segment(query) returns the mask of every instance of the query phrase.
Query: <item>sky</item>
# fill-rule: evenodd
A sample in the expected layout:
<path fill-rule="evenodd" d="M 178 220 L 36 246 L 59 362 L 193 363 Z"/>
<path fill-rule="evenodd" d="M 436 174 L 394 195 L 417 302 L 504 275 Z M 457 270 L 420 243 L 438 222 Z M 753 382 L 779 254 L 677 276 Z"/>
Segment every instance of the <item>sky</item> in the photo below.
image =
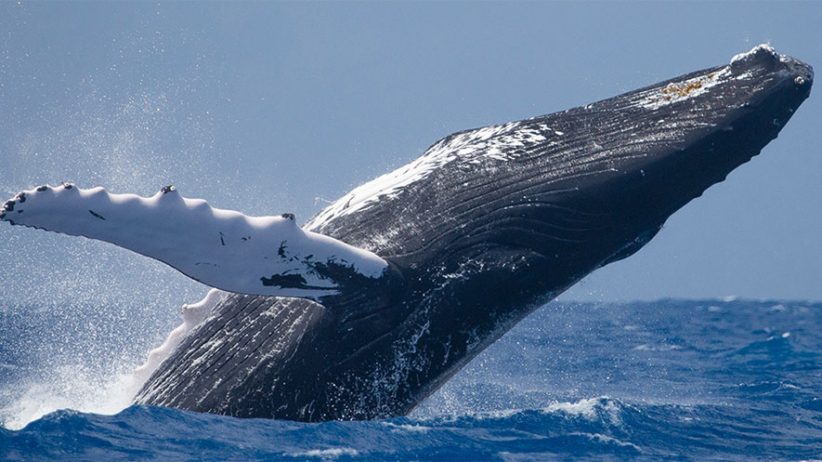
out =
<path fill-rule="evenodd" d="M 778 51 L 822 67 L 822 2 L 613 2 L 407 3 L 35 2 L 0 3 L 0 194 L 7 197 L 41 184 L 71 181 L 82 187 L 104 186 L 111 191 L 149 195 L 172 183 L 187 197 L 205 198 L 213 205 L 257 216 L 294 212 L 301 223 L 354 187 L 416 159 L 428 146 L 452 132 L 546 114 L 593 102 L 694 70 L 727 63 L 732 56 L 767 41 Z M 822 300 L 822 101 L 816 89 L 779 136 L 761 154 L 673 216 L 659 235 L 637 255 L 599 270 L 563 295 L 560 300 L 619 300 L 738 297 L 758 299 Z M 106 244 L 16 227 L 0 226 L 0 303 L 115 303 L 126 298 L 173 306 L 199 301 L 207 289 L 159 263 Z"/>

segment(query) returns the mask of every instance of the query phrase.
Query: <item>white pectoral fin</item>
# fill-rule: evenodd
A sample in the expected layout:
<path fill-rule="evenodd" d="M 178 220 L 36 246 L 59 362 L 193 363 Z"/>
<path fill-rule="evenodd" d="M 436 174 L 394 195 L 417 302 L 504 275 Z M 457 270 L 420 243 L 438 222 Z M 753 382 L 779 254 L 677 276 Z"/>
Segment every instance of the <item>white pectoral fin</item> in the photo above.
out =
<path fill-rule="evenodd" d="M 291 214 L 275 217 L 249 217 L 239 212 L 212 208 L 203 200 L 183 198 L 172 186 L 164 188 L 152 197 L 142 197 L 132 194 L 112 194 L 101 188 L 81 189 L 69 184 L 55 187 L 45 186 L 22 192 L 3 206 L 0 219 L 15 224 L 105 241 L 164 262 L 188 276 L 205 284 L 228 291 L 255 295 L 300 297 L 318 300 L 323 297 L 336 294 L 346 283 L 359 278 L 375 279 L 381 277 L 388 267 L 388 263 L 377 255 L 326 236 L 306 231 L 298 226 Z"/>

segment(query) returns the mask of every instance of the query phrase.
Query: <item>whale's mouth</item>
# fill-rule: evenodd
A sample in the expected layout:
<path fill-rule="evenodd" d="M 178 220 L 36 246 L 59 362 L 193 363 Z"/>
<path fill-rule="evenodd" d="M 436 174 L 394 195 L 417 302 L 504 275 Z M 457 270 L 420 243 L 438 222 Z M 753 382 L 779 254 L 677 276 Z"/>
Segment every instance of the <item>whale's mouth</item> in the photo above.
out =
<path fill-rule="evenodd" d="M 620 131 L 610 128 L 608 119 L 593 128 L 589 143 L 594 147 L 575 161 L 580 167 L 574 173 L 584 170 L 593 173 L 581 180 L 568 182 L 563 187 L 571 192 L 563 199 L 590 211 L 611 214 L 608 226 L 619 227 L 624 223 L 638 224 L 642 229 L 631 230 L 629 234 L 637 235 L 662 224 L 670 215 L 713 185 L 724 180 L 729 173 L 758 154 L 767 143 L 774 139 L 810 93 L 814 75 L 811 66 L 796 59 L 778 54 L 768 45 L 759 45 L 749 52 L 734 56 L 730 64 L 692 73 L 585 107 L 588 111 L 617 112 L 621 114 Z"/>

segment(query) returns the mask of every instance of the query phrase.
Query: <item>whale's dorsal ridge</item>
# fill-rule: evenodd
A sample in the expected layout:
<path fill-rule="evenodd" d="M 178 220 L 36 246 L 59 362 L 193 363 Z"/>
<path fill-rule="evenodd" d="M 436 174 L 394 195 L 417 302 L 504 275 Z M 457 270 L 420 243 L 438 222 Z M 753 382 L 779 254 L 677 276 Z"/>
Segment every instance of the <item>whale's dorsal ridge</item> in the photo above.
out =
<path fill-rule="evenodd" d="M 411 185 L 424 180 L 437 170 L 453 162 L 459 163 L 463 169 L 478 168 L 489 162 L 514 160 L 546 143 L 554 143 L 564 133 L 549 126 L 537 118 L 460 131 L 446 136 L 429 147 L 420 157 L 409 164 L 379 177 L 356 188 L 324 209 L 306 224 L 306 229 L 321 230 L 324 225 L 342 216 L 354 214 L 364 211 L 381 201 L 394 199 Z"/>

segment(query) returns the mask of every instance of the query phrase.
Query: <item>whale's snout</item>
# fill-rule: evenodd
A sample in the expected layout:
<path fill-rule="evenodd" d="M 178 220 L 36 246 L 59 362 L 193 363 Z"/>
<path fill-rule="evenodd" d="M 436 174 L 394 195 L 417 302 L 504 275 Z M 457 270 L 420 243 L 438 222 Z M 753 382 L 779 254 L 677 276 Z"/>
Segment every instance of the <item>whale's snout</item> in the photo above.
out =
<path fill-rule="evenodd" d="M 775 72 L 782 73 L 784 77 L 794 80 L 799 87 L 807 83 L 808 85 L 805 89 L 809 92 L 813 79 L 813 70 L 811 66 L 802 61 L 787 55 L 779 55 L 771 46 L 762 44 L 748 52 L 739 54 L 733 57 L 729 65 L 733 74 L 737 76 L 752 72 L 758 68 L 768 72 Z"/>
<path fill-rule="evenodd" d="M 814 76 L 813 67 L 802 61 L 785 55 L 780 55 L 780 63 L 783 67 L 783 76 L 785 89 L 787 93 L 792 94 L 791 98 L 792 102 L 788 104 L 788 111 L 792 114 L 801 103 L 810 96 L 812 86 L 813 86 Z"/>
<path fill-rule="evenodd" d="M 793 113 L 810 94 L 814 78 L 814 72 L 810 65 L 798 59 L 785 55 L 781 55 L 768 45 L 759 45 L 750 51 L 737 55 L 730 61 L 729 68 L 733 77 L 729 80 L 739 94 L 739 99 L 750 98 L 750 103 L 758 108 L 767 105 L 771 106 L 773 111 L 780 112 L 788 115 L 784 120 L 778 118 L 781 127 Z M 750 92 L 745 92 L 746 88 L 750 88 Z"/>
<path fill-rule="evenodd" d="M 726 65 L 695 72 L 573 111 L 574 115 L 587 116 L 584 126 L 571 126 L 567 131 L 578 129 L 579 160 L 567 171 L 554 170 L 562 180 L 550 184 L 567 207 L 586 210 L 601 217 L 595 228 L 610 230 L 587 239 L 583 249 L 572 255 L 575 260 L 598 259 L 606 263 L 626 256 L 646 243 L 672 214 L 755 156 L 776 137 L 810 93 L 814 78 L 813 67 L 797 59 L 776 53 L 769 45 L 760 45 L 748 52 L 737 55 Z"/>

